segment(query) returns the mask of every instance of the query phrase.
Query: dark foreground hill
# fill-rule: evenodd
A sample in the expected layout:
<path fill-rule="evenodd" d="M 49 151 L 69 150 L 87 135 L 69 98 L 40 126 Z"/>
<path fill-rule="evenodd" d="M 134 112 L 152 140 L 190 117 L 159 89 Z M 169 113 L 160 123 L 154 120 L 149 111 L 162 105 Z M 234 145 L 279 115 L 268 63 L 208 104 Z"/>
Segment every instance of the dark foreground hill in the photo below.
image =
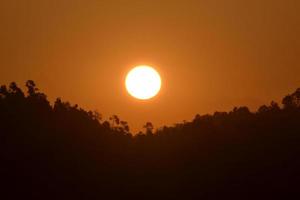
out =
<path fill-rule="evenodd" d="M 261 106 L 257 112 L 250 112 L 247 107 L 234 108 L 231 112 L 217 112 L 212 115 L 196 115 L 193 121 L 161 128 L 153 133 L 152 123 L 146 123 L 146 134 L 131 135 L 127 123 L 114 116 L 108 121 L 102 121 L 98 113 L 86 111 L 59 99 L 51 106 L 47 100 L 46 95 L 38 91 L 33 81 L 25 83 L 28 90 L 26 94 L 14 83 L 0 88 L 0 199 L 254 199 L 291 199 L 300 193 L 300 89 L 284 98 L 281 106 L 273 102 L 268 106 Z"/>

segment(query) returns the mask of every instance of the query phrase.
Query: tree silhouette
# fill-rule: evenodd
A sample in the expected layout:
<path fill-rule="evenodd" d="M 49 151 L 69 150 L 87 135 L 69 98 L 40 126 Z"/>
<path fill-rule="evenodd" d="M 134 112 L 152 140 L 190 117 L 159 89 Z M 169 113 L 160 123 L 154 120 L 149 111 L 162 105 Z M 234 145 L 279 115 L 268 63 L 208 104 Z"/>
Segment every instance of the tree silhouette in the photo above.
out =
<path fill-rule="evenodd" d="M 288 199 L 299 197 L 300 151 L 300 89 L 282 99 L 282 106 L 274 102 L 262 106 L 255 112 L 251 112 L 245 105 L 226 112 L 217 111 L 212 114 L 196 115 L 193 120 L 159 128 L 154 131 L 153 123 L 147 122 L 143 127 L 147 132 L 132 135 L 127 122 L 114 115 L 107 120 L 103 119 L 98 112 L 85 110 L 58 97 L 52 106 L 44 93 L 40 92 L 33 81 L 26 81 L 27 93 L 25 93 L 13 82 L 8 87 L 3 84 L 0 88 L 0 121 L 1 199 L 125 199 L 228 199 L 255 199 Z"/>
<path fill-rule="evenodd" d="M 152 135 L 153 134 L 153 130 L 154 128 L 152 123 L 150 122 L 146 122 L 146 124 L 142 127 L 145 128 L 147 136 L 148 135 Z"/>
<path fill-rule="evenodd" d="M 291 108 L 296 107 L 294 108 L 300 107 L 300 88 L 298 88 L 295 92 L 290 95 L 287 95 L 287 96 L 283 98 L 282 103 L 283 104 L 285 108 Z"/>
<path fill-rule="evenodd" d="M 114 126 L 118 126 L 120 124 L 120 120 L 118 116 L 116 115 L 114 115 L 109 118 L 112 122 L 113 127 Z"/>

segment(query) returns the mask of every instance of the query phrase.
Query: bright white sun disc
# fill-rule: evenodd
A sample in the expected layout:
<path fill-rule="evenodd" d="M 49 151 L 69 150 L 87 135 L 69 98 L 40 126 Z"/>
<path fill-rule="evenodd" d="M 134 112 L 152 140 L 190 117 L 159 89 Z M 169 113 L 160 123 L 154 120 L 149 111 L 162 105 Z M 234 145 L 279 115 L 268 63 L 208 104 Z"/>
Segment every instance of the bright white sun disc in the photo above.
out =
<path fill-rule="evenodd" d="M 153 68 L 149 66 L 138 66 L 129 71 L 129 72 L 126 77 L 125 84 L 127 90 L 129 94 L 138 99 L 140 99 L 144 100 L 149 99 L 155 96 L 160 91 L 161 85 L 161 79 L 159 73 Z"/>

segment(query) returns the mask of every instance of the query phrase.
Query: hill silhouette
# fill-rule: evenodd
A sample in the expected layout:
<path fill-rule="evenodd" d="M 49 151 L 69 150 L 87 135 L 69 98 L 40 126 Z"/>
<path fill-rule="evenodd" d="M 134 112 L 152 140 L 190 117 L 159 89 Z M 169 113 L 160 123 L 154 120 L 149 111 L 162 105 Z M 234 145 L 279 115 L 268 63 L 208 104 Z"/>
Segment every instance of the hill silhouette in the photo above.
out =
<path fill-rule="evenodd" d="M 0 88 L 0 121 L 1 199 L 222 199 L 272 199 L 276 198 L 289 199 L 299 194 L 300 168 L 300 89 L 282 99 L 282 106 L 272 101 L 270 105 L 263 105 L 255 112 L 250 112 L 247 107 L 237 107 L 229 112 L 216 112 L 212 115 L 196 115 L 192 121 L 177 124 L 169 127 L 165 126 L 155 131 L 151 122 L 145 123 L 145 133 L 140 133 L 134 136 L 130 133 L 128 124 L 115 115 L 108 121 L 102 120 L 99 113 L 84 110 L 58 98 L 52 106 L 49 102 L 46 95 L 38 90 L 34 82 L 30 80 L 26 82 L 27 90 L 26 94 L 14 83 Z"/>

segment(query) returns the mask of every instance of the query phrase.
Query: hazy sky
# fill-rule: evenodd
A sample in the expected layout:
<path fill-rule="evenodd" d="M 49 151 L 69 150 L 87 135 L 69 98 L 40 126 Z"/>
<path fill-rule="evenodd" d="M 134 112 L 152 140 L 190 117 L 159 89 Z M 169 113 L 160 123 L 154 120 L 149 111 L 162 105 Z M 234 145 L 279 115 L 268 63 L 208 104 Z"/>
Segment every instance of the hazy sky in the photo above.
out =
<path fill-rule="evenodd" d="M 284 95 L 293 91 L 300 86 L 300 0 L 208 0 L 183 1 L 125 0 L 121 1 L 65 0 L 0 0 L 0 23 L 1 27 L 0 38 L 0 84 L 7 84 L 14 80 L 21 86 L 29 79 L 35 80 L 39 88 L 46 93 L 52 102 L 57 96 L 88 109 L 97 110 L 107 118 L 113 114 L 119 115 L 122 119 L 127 120 L 134 131 L 140 129 L 145 122 L 151 121 L 156 127 L 192 119 L 196 113 L 205 114 L 217 110 L 226 112 L 235 106 L 246 105 L 254 111 L 260 104 L 267 104 L 272 100 L 279 101 Z M 134 99 L 125 92 L 124 79 L 127 71 L 132 67 L 139 64 L 148 64 L 154 66 L 161 74 L 163 80 L 162 91 L 157 97 L 149 101 L 143 102 Z"/>

